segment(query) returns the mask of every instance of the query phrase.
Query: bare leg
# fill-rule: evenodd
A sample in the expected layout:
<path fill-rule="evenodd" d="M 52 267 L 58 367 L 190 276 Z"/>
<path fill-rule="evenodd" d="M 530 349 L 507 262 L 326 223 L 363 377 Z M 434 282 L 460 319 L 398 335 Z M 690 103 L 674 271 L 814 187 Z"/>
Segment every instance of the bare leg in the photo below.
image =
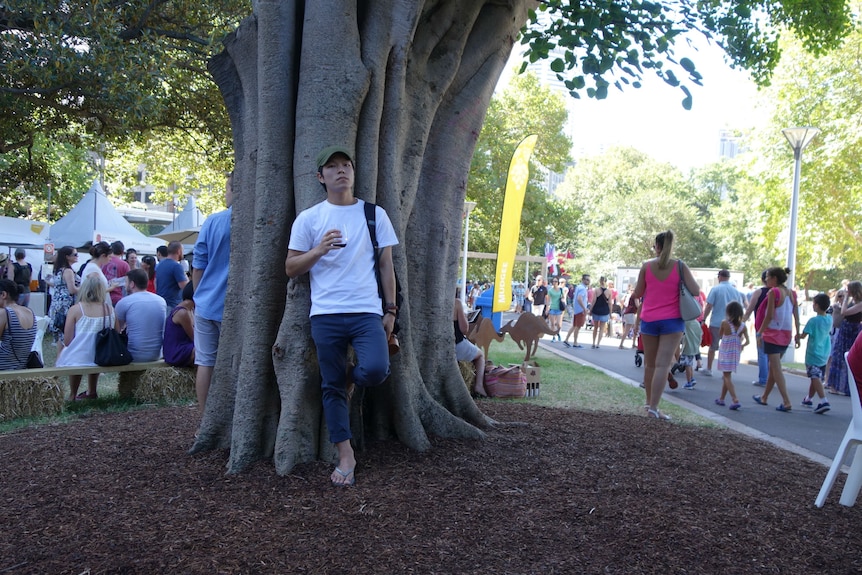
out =
<path fill-rule="evenodd" d="M 76 398 L 78 390 L 82 377 L 81 375 L 69 375 L 69 381 L 70 393 L 69 400 L 73 402 Z"/>
<path fill-rule="evenodd" d="M 352 484 L 354 480 L 354 470 L 356 465 L 356 461 L 354 456 L 354 452 L 349 440 L 345 440 L 336 444 L 339 460 L 337 467 L 342 473 L 334 469 L 331 475 L 331 482 L 335 485 L 345 485 Z"/>
<path fill-rule="evenodd" d="M 730 383 L 730 372 L 722 372 L 722 387 L 720 397 L 721 400 L 724 400 L 726 396 L 729 389 Z"/>
<path fill-rule="evenodd" d="M 646 356 L 647 345 L 646 340 L 648 338 L 652 339 L 654 370 L 652 377 L 652 382 L 649 405 L 652 411 L 656 411 L 662 395 L 664 387 L 676 349 L 678 349 L 683 336 L 682 332 L 657 336 L 642 336 Z"/>
<path fill-rule="evenodd" d="M 785 378 L 780 363 L 780 354 L 769 354 L 770 372 L 775 374 L 772 376 L 782 398 L 783 402 L 785 408 L 790 409 L 792 405 L 787 392 Z"/>
<path fill-rule="evenodd" d="M 739 403 L 739 402 L 732 379 L 732 375 L 731 372 L 723 372 L 724 383 L 722 392 L 723 396 L 725 392 L 729 393 L 733 403 Z"/>
<path fill-rule="evenodd" d="M 99 372 L 94 374 L 88 374 L 88 395 L 91 399 L 97 397 L 97 384 L 99 377 Z"/>
<path fill-rule="evenodd" d="M 574 319 L 573 317 L 573 322 L 568 331 L 564 340 L 564 342 L 568 342 L 569 338 L 576 330 L 576 328 L 574 323 Z M 577 342 L 576 338 L 574 342 Z"/>
<path fill-rule="evenodd" d="M 484 377 L 485 363 L 484 354 L 481 350 L 478 355 L 474 358 L 473 363 L 475 368 L 475 372 L 474 392 L 481 396 L 487 397 L 487 392 L 484 387 Z"/>
<path fill-rule="evenodd" d="M 204 413 L 206 402 L 214 368 L 213 366 L 197 366 L 196 377 L 196 393 L 198 401 L 198 408 L 201 415 Z"/>
<path fill-rule="evenodd" d="M 825 397 L 825 392 L 820 378 L 811 378 L 810 385 L 809 393 L 809 397 L 813 397 L 815 392 L 819 398 L 824 399 Z"/>
<path fill-rule="evenodd" d="M 646 400 L 646 404 L 649 406 L 651 402 L 651 393 L 655 371 L 655 362 L 658 345 L 658 337 L 654 336 L 642 336 L 642 341 L 644 349 L 644 381 Z"/>
<path fill-rule="evenodd" d="M 623 345 L 627 336 L 628 332 L 631 327 L 629 324 L 626 324 L 624 322 L 620 339 L 621 339 L 619 346 L 619 349 L 623 349 Z"/>
<path fill-rule="evenodd" d="M 605 327 L 609 322 L 597 322 L 598 324 L 597 329 L 598 330 L 594 330 L 594 342 L 596 347 L 599 347 L 604 333 Z M 596 334 L 597 336 L 597 342 L 596 339 Z M 597 335 L 596 331 L 598 332 Z"/>

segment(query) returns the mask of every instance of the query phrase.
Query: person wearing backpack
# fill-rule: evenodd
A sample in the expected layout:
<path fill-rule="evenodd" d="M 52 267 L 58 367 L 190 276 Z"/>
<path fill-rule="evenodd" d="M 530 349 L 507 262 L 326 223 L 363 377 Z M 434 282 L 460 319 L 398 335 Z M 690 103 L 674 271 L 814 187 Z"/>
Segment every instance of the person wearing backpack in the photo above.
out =
<path fill-rule="evenodd" d="M 13 265 L 13 280 L 17 287 L 18 291 L 18 296 L 17 305 L 25 307 L 29 307 L 30 297 L 31 296 L 30 283 L 32 275 L 32 266 L 26 260 L 26 253 L 24 249 L 18 248 L 15 252 L 15 257 L 16 261 Z"/>
<path fill-rule="evenodd" d="M 317 177 L 326 192 L 326 199 L 299 213 L 292 226 L 285 266 L 286 273 L 291 279 L 309 273 L 311 290 L 311 334 L 315 344 L 320 367 L 323 409 L 330 440 L 336 447 L 339 460 L 329 479 L 335 488 L 355 485 L 355 453 L 350 443 L 349 398 L 352 386 L 369 387 L 379 385 L 389 376 L 389 354 L 387 341 L 394 328 L 397 314 L 395 275 L 391 248 L 399 242 L 386 211 L 375 206 L 373 224 L 376 238 L 372 239 L 363 200 L 354 197 L 355 166 L 352 152 L 342 146 L 329 146 L 317 155 Z M 347 363 L 348 346 L 352 346 L 356 356 L 356 366 Z M 373 241 L 379 247 L 376 255 Z"/>

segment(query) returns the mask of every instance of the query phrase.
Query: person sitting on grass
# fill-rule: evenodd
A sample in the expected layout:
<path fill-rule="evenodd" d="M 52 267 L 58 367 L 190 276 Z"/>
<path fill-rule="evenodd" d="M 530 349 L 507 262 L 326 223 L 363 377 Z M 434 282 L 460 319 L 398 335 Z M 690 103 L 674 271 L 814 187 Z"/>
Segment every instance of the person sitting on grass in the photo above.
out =
<path fill-rule="evenodd" d="M 96 336 L 104 327 L 118 327 L 114 311 L 109 302 L 106 302 L 107 288 L 101 277 L 96 274 L 90 274 L 85 277 L 78 292 L 78 303 L 70 308 L 67 316 L 64 333 L 65 348 L 57 356 L 56 367 L 83 366 L 95 366 L 95 348 Z M 97 398 L 97 385 L 99 374 L 88 374 L 88 392 L 77 393 L 83 375 L 69 375 L 70 394 L 69 401 Z"/>

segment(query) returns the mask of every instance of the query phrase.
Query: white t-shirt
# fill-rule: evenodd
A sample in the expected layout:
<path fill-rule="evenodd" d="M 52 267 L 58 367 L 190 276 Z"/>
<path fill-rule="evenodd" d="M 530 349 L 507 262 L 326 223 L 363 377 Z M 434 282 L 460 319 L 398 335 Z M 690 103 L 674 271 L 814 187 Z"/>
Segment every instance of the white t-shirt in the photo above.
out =
<path fill-rule="evenodd" d="M 375 313 L 382 316 L 382 306 L 374 270 L 373 249 L 364 213 L 364 201 L 358 198 L 356 203 L 348 206 L 337 206 L 325 200 L 301 212 L 293 223 L 288 249 L 296 251 L 307 252 L 319 244 L 326 232 L 332 229 L 340 229 L 347 239 L 345 247 L 331 251 L 317 261 L 309 271 L 312 297 L 311 316 L 327 314 L 360 313 Z M 398 239 L 386 212 L 378 206 L 375 211 L 376 233 L 379 248 L 397 245 Z"/>
<path fill-rule="evenodd" d="M 102 270 L 95 262 L 96 261 L 90 260 L 86 265 L 81 275 L 81 282 L 85 279 L 90 275 L 94 273 L 98 275 L 100 280 L 106 289 L 109 287 L 109 282 Z"/>

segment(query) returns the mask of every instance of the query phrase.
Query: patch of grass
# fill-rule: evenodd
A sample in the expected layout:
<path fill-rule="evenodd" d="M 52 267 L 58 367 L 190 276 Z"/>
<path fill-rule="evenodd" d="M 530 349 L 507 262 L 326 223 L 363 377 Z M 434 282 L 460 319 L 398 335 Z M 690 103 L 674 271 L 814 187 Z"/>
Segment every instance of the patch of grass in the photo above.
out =
<path fill-rule="evenodd" d="M 594 369 L 560 357 L 540 347 L 534 359 L 541 368 L 540 396 L 536 397 L 504 400 L 490 399 L 481 401 L 515 401 L 556 408 L 588 410 L 630 415 L 643 413 L 645 398 L 643 390 L 623 382 Z M 118 374 L 106 374 L 99 377 L 99 399 L 68 403 L 64 413 L 53 417 L 19 419 L 0 423 L 0 434 L 36 425 L 64 423 L 85 416 L 92 412 L 118 412 L 153 407 L 153 403 L 142 404 L 132 400 L 121 399 L 117 393 Z M 521 364 L 525 353 L 508 337 L 504 342 L 492 342 L 490 349 L 490 359 L 497 365 Z M 672 415 L 674 422 L 709 427 L 717 424 L 682 407 L 664 402 L 661 409 Z M 53 366 L 56 354 L 54 346 L 46 340 L 45 356 Z M 61 381 L 65 396 L 68 396 L 68 380 Z M 81 384 L 81 390 L 86 390 L 86 377 Z M 184 401 L 182 405 L 194 403 Z"/>
<path fill-rule="evenodd" d="M 609 376 L 602 372 L 566 359 L 540 347 L 533 359 L 541 369 L 540 396 L 521 399 L 493 399 L 488 401 L 516 401 L 551 407 L 588 410 L 631 415 L 644 413 L 645 397 L 644 390 Z M 501 343 L 493 341 L 489 349 L 490 360 L 499 365 L 522 364 L 525 352 L 519 349 L 514 341 L 508 338 Z M 661 405 L 662 411 L 671 414 L 674 422 L 714 428 L 715 423 L 686 409 L 664 401 Z"/>
<path fill-rule="evenodd" d="M 190 405 L 195 401 L 167 402 L 138 401 L 133 399 L 120 398 L 118 393 L 119 373 L 109 373 L 100 375 L 97 386 L 98 394 L 98 399 L 71 402 L 66 401 L 62 413 L 52 416 L 20 418 L 6 421 L 0 421 L 0 434 L 41 425 L 53 425 L 65 423 L 89 416 L 92 412 L 106 413 L 121 412 L 151 408 L 155 406 L 180 405 Z M 50 334 L 46 334 L 43 344 L 43 357 L 46 366 L 54 366 L 56 362 L 57 351 Z M 69 397 L 69 389 L 68 378 L 63 377 L 58 381 L 64 398 Z M 78 392 L 87 391 L 87 377 L 83 376 Z"/>

